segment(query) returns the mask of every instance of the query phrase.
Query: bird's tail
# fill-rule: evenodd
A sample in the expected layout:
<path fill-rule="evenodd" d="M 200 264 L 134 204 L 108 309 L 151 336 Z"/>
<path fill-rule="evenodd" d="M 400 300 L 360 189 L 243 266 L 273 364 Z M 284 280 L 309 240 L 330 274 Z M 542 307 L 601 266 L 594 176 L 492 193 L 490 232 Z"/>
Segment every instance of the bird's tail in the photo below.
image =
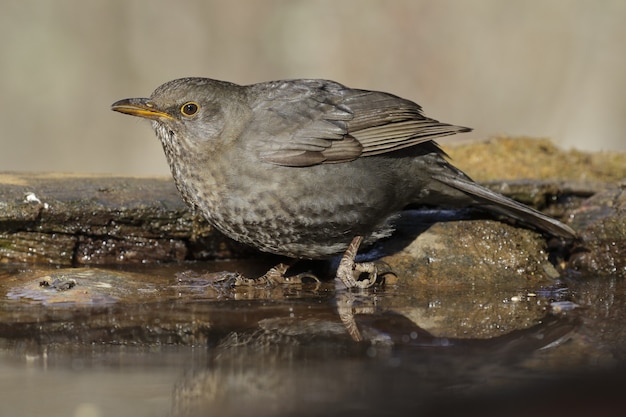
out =
<path fill-rule="evenodd" d="M 540 212 L 516 201 L 490 190 L 475 183 L 468 178 L 464 177 L 457 177 L 441 175 L 434 175 L 433 178 L 444 184 L 460 191 L 466 194 L 476 201 L 480 207 L 484 207 L 488 210 L 513 218 L 527 225 L 544 231 L 554 236 L 569 239 L 576 239 L 576 233 L 573 229 L 557 220 L 547 216 Z"/>

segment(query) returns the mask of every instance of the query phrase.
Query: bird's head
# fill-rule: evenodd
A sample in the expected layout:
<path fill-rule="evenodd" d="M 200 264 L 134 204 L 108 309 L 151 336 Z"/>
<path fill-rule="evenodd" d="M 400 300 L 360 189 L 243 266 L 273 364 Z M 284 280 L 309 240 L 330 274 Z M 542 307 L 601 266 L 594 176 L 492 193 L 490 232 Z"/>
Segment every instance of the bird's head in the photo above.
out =
<path fill-rule="evenodd" d="M 192 150 L 210 143 L 216 146 L 221 142 L 232 139 L 234 133 L 233 128 L 242 125 L 241 118 L 245 118 L 246 110 L 242 97 L 244 93 L 240 85 L 204 78 L 182 78 L 165 83 L 158 87 L 149 98 L 132 98 L 120 100 L 114 103 L 111 108 L 115 111 L 152 120 L 155 131 L 165 148 L 176 147 Z"/>

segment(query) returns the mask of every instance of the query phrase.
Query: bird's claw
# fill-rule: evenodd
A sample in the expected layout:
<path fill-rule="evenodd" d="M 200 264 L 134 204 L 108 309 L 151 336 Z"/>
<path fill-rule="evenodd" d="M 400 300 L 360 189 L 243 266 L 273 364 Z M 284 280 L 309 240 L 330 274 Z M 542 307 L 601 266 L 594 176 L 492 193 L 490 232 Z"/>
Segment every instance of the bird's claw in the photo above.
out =
<path fill-rule="evenodd" d="M 376 283 L 378 277 L 378 273 L 377 266 L 372 262 L 365 263 L 355 263 L 353 270 L 353 276 L 359 277 L 360 275 L 364 273 L 368 274 L 368 278 L 360 280 L 356 280 L 357 287 L 362 288 L 368 288 L 372 286 Z"/>
<path fill-rule="evenodd" d="M 308 281 L 312 281 L 319 285 L 320 281 L 314 274 L 304 272 L 293 276 L 286 276 L 285 274 L 291 265 L 281 263 L 271 268 L 262 276 L 257 279 L 260 281 L 265 282 L 269 285 L 290 284 L 303 284 Z"/>
<path fill-rule="evenodd" d="M 360 236 L 356 236 L 352 240 L 341 259 L 338 267 L 336 277 L 348 288 L 359 288 L 364 289 L 372 287 L 377 281 L 379 275 L 377 265 L 372 262 L 367 262 L 359 263 L 355 262 L 355 258 L 363 238 Z M 363 279 L 359 279 L 362 274 L 367 274 L 367 278 Z"/>
<path fill-rule="evenodd" d="M 257 278 L 248 278 L 238 273 L 227 273 L 215 282 L 224 283 L 233 287 L 242 287 L 246 286 L 251 287 L 257 287 L 262 286 L 267 287 L 271 287 L 279 285 L 283 285 L 303 284 L 311 282 L 319 284 L 320 280 L 315 275 L 308 273 L 302 273 L 292 276 L 286 276 L 285 274 L 291 265 L 281 263 L 271 268 L 263 275 Z"/>
<path fill-rule="evenodd" d="M 351 242 L 342 257 L 337 270 L 336 278 L 340 280 L 347 289 L 354 288 L 366 289 L 375 285 L 380 277 L 390 274 L 394 274 L 388 264 L 381 262 L 365 262 L 359 263 L 355 262 L 355 258 L 363 238 L 357 235 Z M 361 274 L 367 274 L 367 278 L 360 279 Z"/>

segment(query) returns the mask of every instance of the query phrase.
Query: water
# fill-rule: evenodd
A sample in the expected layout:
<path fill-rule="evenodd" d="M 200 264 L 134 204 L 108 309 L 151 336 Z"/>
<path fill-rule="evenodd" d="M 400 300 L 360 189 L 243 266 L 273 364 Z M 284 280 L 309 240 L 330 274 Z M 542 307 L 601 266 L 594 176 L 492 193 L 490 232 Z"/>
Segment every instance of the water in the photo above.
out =
<path fill-rule="evenodd" d="M 255 269 L 256 265 L 203 263 L 114 269 L 62 269 L 6 265 L 0 272 L 0 416 L 236 416 L 390 415 L 411 413 L 422 415 L 590 415 L 618 415 L 626 404 L 623 394 L 626 347 L 626 286 L 622 277 L 585 277 L 571 275 L 545 288 L 512 288 L 505 286 L 446 288 L 402 286 L 402 281 L 364 292 L 335 291 L 333 284 L 231 289 L 218 283 L 207 271 Z"/>

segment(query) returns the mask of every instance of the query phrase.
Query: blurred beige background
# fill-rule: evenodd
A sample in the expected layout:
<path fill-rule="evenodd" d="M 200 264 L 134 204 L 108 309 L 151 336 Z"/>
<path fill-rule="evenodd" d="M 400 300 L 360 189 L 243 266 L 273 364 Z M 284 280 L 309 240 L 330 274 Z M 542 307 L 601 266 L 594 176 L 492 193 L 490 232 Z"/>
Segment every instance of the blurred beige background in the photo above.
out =
<path fill-rule="evenodd" d="M 109 0 L 105 1 L 65 0 L 4 0 L 0 5 L 0 127 L 0 170 L 103 172 L 126 174 L 168 174 L 163 153 L 147 122 L 109 111 L 110 103 L 122 98 L 149 95 L 161 82 L 184 76 L 205 76 L 243 84 L 282 78 L 331 78 L 353 87 L 388 91 L 420 103 L 430 117 L 476 129 L 462 138 L 480 140 L 496 134 L 550 137 L 562 147 L 589 150 L 626 150 L 626 0 L 343 0 L 298 1 L 276 0 L 236 1 Z"/>

